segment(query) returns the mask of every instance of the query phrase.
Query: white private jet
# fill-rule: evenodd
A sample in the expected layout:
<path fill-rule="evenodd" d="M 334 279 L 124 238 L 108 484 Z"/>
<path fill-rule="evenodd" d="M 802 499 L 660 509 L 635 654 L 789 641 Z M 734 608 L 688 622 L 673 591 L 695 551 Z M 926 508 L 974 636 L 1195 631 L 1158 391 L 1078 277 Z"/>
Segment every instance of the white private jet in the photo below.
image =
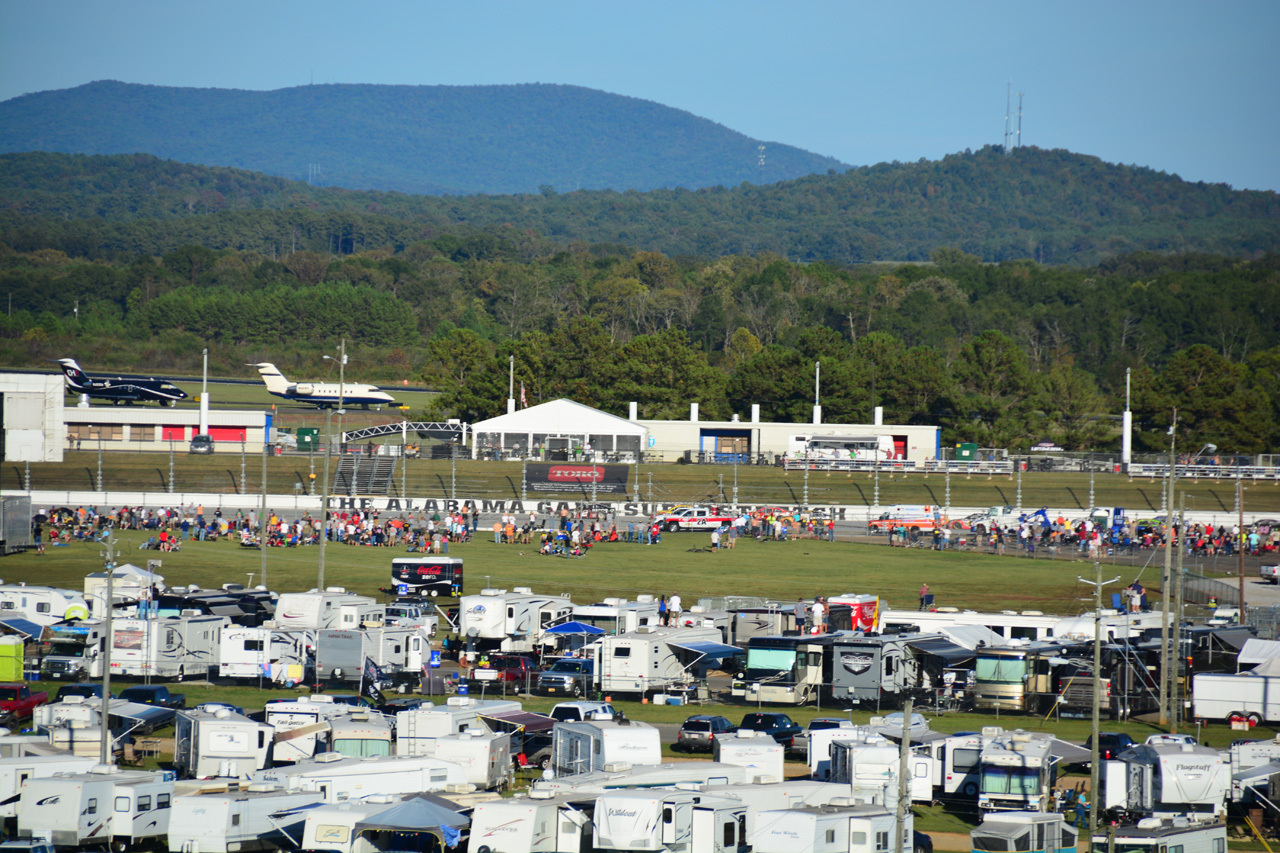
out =
<path fill-rule="evenodd" d="M 258 363 L 249 365 L 257 368 L 268 390 L 272 395 L 295 401 L 313 404 L 322 409 L 337 407 L 341 398 L 342 405 L 359 405 L 366 409 L 373 405 L 395 405 L 396 401 L 386 392 L 379 390 L 376 386 L 356 383 L 295 383 L 288 381 L 273 363 Z"/>

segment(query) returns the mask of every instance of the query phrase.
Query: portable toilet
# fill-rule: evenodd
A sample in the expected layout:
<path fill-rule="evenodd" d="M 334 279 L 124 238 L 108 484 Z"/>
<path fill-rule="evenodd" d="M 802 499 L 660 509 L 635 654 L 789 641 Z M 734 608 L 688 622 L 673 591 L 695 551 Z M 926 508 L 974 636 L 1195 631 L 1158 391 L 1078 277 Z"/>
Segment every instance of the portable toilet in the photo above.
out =
<path fill-rule="evenodd" d="M 24 642 L 22 638 L 17 636 L 5 636 L 0 638 L 0 682 L 19 682 L 24 680 Z"/>

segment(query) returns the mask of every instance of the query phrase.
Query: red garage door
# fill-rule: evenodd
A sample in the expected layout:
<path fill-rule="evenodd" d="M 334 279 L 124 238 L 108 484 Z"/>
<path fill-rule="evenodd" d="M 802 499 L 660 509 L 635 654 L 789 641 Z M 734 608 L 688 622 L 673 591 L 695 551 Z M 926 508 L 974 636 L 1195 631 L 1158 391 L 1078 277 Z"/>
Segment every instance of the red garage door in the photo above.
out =
<path fill-rule="evenodd" d="M 182 441 L 186 440 L 186 431 L 187 427 L 184 425 L 162 425 L 162 440 L 169 440 Z"/>
<path fill-rule="evenodd" d="M 213 441 L 218 442 L 222 441 L 241 442 L 246 440 L 247 429 L 242 427 L 219 427 L 209 426 L 209 433 Z"/>

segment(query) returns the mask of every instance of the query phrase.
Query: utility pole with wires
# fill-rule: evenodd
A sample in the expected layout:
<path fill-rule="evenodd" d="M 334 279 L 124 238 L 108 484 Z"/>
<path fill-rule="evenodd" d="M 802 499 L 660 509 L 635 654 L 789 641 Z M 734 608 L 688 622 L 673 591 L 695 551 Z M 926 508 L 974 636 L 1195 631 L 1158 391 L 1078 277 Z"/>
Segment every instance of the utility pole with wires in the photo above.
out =
<path fill-rule="evenodd" d="M 906 816 L 910 807 L 911 798 L 909 784 L 910 754 L 910 724 L 913 702 L 908 696 L 903 705 L 898 775 L 898 799 L 895 812 L 896 816 L 896 838 L 894 847 L 895 853 L 904 853 Z"/>
<path fill-rule="evenodd" d="M 111 697 L 111 652 L 113 644 L 114 580 L 115 568 L 114 541 L 108 532 L 104 561 L 106 575 L 105 628 L 101 709 L 101 719 L 100 764 L 107 765 L 113 764 L 113 753 L 109 724 L 109 705 Z"/>
<path fill-rule="evenodd" d="M 1107 581 L 1102 580 L 1100 562 L 1095 562 L 1095 580 L 1091 581 L 1078 576 L 1079 582 L 1095 587 L 1095 599 L 1094 630 L 1092 704 L 1091 770 L 1089 795 L 1090 805 L 1089 827 L 1091 832 L 1096 831 L 1098 824 L 1098 802 L 1100 755 L 1100 710 L 1101 688 L 1101 637 L 1102 593 L 1103 587 L 1119 581 L 1119 576 Z"/>
<path fill-rule="evenodd" d="M 1177 409 L 1173 408 L 1173 421 L 1169 429 L 1170 440 L 1168 468 L 1166 480 L 1165 499 L 1166 510 L 1165 521 L 1165 556 L 1162 582 L 1161 645 L 1161 655 L 1162 663 L 1169 645 L 1170 609 L 1171 601 L 1169 596 L 1172 567 L 1173 530 L 1172 519 L 1174 490 L 1176 482 L 1176 470 L 1175 466 Z M 1162 727 L 1168 726 L 1169 710 L 1168 680 L 1162 676 L 1160 681 L 1159 712 L 1158 724 Z"/>

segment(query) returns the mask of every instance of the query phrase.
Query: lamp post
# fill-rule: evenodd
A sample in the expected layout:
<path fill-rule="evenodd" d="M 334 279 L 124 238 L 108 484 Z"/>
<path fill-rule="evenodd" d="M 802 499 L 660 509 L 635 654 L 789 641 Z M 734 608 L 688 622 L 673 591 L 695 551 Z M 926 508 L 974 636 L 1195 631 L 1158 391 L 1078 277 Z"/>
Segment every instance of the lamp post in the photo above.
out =
<path fill-rule="evenodd" d="M 1176 437 L 1177 409 L 1174 407 L 1171 424 L 1168 431 L 1170 437 L 1168 469 L 1166 477 L 1165 500 L 1166 508 L 1164 528 L 1165 532 L 1165 557 L 1162 581 L 1161 646 L 1162 662 L 1169 649 L 1170 608 L 1169 588 L 1171 583 L 1172 567 L 1173 529 L 1171 523 L 1174 491 L 1176 483 Z M 1158 724 L 1163 727 L 1168 725 L 1168 708 L 1169 700 L 1167 679 L 1162 677 L 1160 682 L 1159 711 Z"/>
<path fill-rule="evenodd" d="M 1118 576 L 1108 581 L 1103 581 L 1101 575 L 1101 563 L 1095 562 L 1095 580 L 1091 581 L 1078 576 L 1078 581 L 1095 587 L 1095 625 L 1093 675 L 1091 759 L 1090 806 L 1090 831 L 1095 831 L 1097 827 L 1100 750 L 1100 708 L 1101 686 L 1100 670 L 1101 664 L 1101 631 L 1102 591 L 1103 587 L 1119 580 Z"/>
<path fill-rule="evenodd" d="M 319 542 L 317 588 L 322 590 L 326 587 L 324 581 L 325 565 L 325 550 L 328 537 L 328 506 L 330 482 L 330 469 L 333 439 L 331 428 L 333 407 L 326 407 L 325 434 L 326 447 L 323 473 L 321 517 L 321 534 Z M 337 359 L 327 355 L 323 356 L 324 359 L 337 361 L 340 369 L 339 399 L 338 403 L 340 415 L 344 401 L 345 381 L 344 370 L 346 361 L 345 338 L 340 345 L 339 355 Z"/>
<path fill-rule="evenodd" d="M 112 752 L 110 742 L 111 737 L 108 724 L 111 683 L 111 652 L 113 644 L 114 576 L 115 570 L 113 540 L 107 538 L 104 564 L 107 577 L 105 612 L 105 640 L 103 644 L 104 661 L 103 666 L 103 687 L 101 703 L 101 720 L 100 763 L 104 765 L 112 764 Z"/>

